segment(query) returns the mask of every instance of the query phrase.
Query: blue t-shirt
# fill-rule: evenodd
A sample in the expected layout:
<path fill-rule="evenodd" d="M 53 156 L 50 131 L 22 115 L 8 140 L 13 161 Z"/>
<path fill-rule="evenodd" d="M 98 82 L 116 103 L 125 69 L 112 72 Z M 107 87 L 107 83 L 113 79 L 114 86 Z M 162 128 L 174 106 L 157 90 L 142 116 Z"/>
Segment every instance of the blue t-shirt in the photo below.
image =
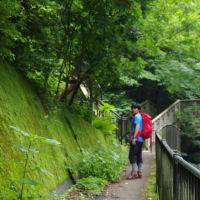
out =
<path fill-rule="evenodd" d="M 139 124 L 139 132 L 141 132 L 143 127 L 143 123 L 141 114 L 137 114 L 134 116 L 134 120 L 133 118 L 130 118 L 130 121 L 132 126 L 131 133 L 134 134 L 135 130 L 136 123 L 137 124 Z M 139 137 L 139 142 L 144 142 L 144 139 L 141 137 Z M 135 141 L 137 141 L 137 135 L 135 138 Z M 131 140 L 132 142 L 133 137 L 132 135 Z"/>

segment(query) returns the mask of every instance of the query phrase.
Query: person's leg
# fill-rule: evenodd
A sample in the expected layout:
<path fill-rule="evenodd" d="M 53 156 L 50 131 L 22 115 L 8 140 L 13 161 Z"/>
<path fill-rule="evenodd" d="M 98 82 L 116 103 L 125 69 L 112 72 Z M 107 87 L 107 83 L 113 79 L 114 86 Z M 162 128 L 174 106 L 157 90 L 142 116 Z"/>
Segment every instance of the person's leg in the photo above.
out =
<path fill-rule="evenodd" d="M 133 178 L 137 178 L 138 177 L 137 168 L 138 153 L 139 147 L 139 142 L 136 142 L 135 146 L 134 144 L 133 155 L 133 161 L 132 168 L 133 174 Z"/>
<path fill-rule="evenodd" d="M 132 171 L 133 173 L 137 172 L 137 164 L 136 163 L 132 163 Z"/>
<path fill-rule="evenodd" d="M 143 143 L 141 141 L 140 144 L 138 146 L 138 155 L 137 159 L 138 171 L 138 177 L 141 178 L 142 178 L 142 168 L 143 164 L 142 166 L 143 161 L 142 156 L 142 147 Z"/>
<path fill-rule="evenodd" d="M 132 171 L 130 173 L 128 177 L 128 179 L 132 179 L 135 174 L 136 176 L 137 170 L 137 157 L 136 152 L 137 154 L 137 149 L 136 145 L 134 145 L 130 144 L 129 155 L 129 160 L 132 167 Z"/>
<path fill-rule="evenodd" d="M 133 151 L 134 153 L 134 149 L 133 145 L 130 144 L 129 153 L 129 160 L 131 165 L 133 162 L 133 158 L 134 156 Z"/>
<path fill-rule="evenodd" d="M 134 148 L 130 143 L 129 154 L 129 160 L 132 167 L 133 165 L 133 156 L 134 158 L 133 152 Z M 132 179 L 133 175 L 133 171 L 132 169 L 127 178 L 130 179 Z"/>

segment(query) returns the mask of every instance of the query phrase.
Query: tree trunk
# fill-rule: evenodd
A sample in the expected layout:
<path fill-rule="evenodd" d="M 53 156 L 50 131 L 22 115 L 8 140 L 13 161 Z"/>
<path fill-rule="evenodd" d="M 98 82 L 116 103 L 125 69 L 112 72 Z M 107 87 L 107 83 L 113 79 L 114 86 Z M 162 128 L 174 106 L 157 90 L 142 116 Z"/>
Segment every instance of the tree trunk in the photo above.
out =
<path fill-rule="evenodd" d="M 89 86 L 90 98 L 90 110 L 92 114 L 93 111 L 93 89 L 92 84 L 91 82 Z"/>
<path fill-rule="evenodd" d="M 73 93 L 69 101 L 69 105 L 68 103 L 69 107 L 73 104 L 74 99 L 78 92 L 80 85 L 80 81 L 76 86 L 73 91 Z"/>
<path fill-rule="evenodd" d="M 66 83 L 65 88 L 65 89 L 62 94 L 60 99 L 61 99 L 62 102 L 65 102 L 66 99 L 68 94 L 69 80 L 69 76 L 67 76 L 65 80 L 65 85 Z"/>

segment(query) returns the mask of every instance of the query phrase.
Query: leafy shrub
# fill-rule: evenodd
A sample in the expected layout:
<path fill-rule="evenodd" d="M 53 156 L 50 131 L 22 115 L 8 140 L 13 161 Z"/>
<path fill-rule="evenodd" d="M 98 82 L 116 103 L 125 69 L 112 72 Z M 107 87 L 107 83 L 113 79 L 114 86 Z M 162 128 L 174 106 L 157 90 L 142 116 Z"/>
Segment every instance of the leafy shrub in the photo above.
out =
<path fill-rule="evenodd" d="M 116 117 L 114 116 L 110 113 L 114 108 L 115 107 L 107 103 L 103 103 L 103 106 L 100 106 L 98 109 L 99 111 L 105 113 L 103 114 L 107 116 L 99 116 L 94 118 L 93 122 L 93 126 L 97 129 L 101 130 L 102 133 L 104 133 L 104 135 L 110 135 L 114 134 L 116 129 L 117 129 L 116 121 Z"/>
<path fill-rule="evenodd" d="M 103 190 L 106 185 L 108 185 L 108 181 L 105 180 L 101 178 L 93 177 L 86 177 L 88 178 L 83 178 L 79 180 L 78 181 L 76 185 L 77 188 L 84 190 L 88 192 L 92 195 L 99 195 Z"/>
<path fill-rule="evenodd" d="M 109 145 L 105 145 L 101 144 L 97 147 L 93 149 L 89 150 L 84 150 L 80 153 L 69 158 L 69 162 L 68 162 L 66 167 L 75 177 L 78 173 L 81 178 L 75 186 L 77 189 L 76 193 L 79 193 L 79 198 L 85 199 L 88 195 L 88 197 L 100 194 L 109 181 L 115 182 L 120 180 L 120 175 L 124 168 L 128 162 L 127 155 L 127 151 L 125 147 L 120 145 L 116 143 Z"/>
<path fill-rule="evenodd" d="M 104 112 L 108 114 L 111 113 L 109 112 L 115 109 L 115 107 L 114 106 L 104 102 L 102 103 L 103 105 L 99 107 L 99 111 Z"/>
<path fill-rule="evenodd" d="M 105 135 L 110 135 L 114 134 L 116 129 L 117 129 L 117 124 L 116 126 L 115 120 L 116 120 L 114 116 L 105 116 L 101 117 L 96 117 L 93 121 L 93 126 L 97 129 L 98 129 Z"/>
<path fill-rule="evenodd" d="M 120 179 L 120 175 L 124 167 L 127 163 L 127 156 L 126 151 L 121 149 L 121 147 L 117 145 L 105 146 L 107 145 L 103 145 L 101 146 L 96 148 L 92 151 L 83 151 L 83 156 L 81 160 L 78 164 L 78 171 L 81 177 L 89 177 L 91 176 L 105 179 L 105 180 L 114 182 L 119 180 Z"/>

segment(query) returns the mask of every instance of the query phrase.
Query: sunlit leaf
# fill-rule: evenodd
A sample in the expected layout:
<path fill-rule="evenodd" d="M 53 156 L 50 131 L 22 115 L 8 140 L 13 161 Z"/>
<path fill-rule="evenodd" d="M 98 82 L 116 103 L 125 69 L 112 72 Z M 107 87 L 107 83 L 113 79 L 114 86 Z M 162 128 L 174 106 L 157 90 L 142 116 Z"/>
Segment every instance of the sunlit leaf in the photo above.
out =
<path fill-rule="evenodd" d="M 60 144 L 61 144 L 61 143 L 55 140 L 51 139 L 45 139 L 44 141 L 49 144 L 58 144 L 56 145 Z"/>
<path fill-rule="evenodd" d="M 30 148 L 29 151 L 30 152 L 35 153 L 39 153 L 39 151 L 35 149 Z"/>
<path fill-rule="evenodd" d="M 19 182 L 22 183 L 29 185 L 34 185 L 34 186 L 38 185 L 38 183 L 32 180 L 21 178 L 20 177 Z"/>
<path fill-rule="evenodd" d="M 50 176 L 55 176 L 53 174 L 46 170 L 41 168 L 38 166 L 35 168 L 36 170 Z"/>
<path fill-rule="evenodd" d="M 29 152 L 34 153 L 39 153 L 39 151 L 35 149 L 31 148 L 29 149 L 20 144 L 15 144 L 13 146 L 18 148 L 23 152 L 27 152 L 25 153 Z"/>
<path fill-rule="evenodd" d="M 28 149 L 22 145 L 20 144 L 14 144 L 13 146 L 18 148 L 19 149 L 23 152 L 28 152 Z"/>
<path fill-rule="evenodd" d="M 13 126 L 8 126 L 11 128 L 19 132 L 23 135 L 29 137 L 31 135 L 29 133 L 25 132 L 18 128 Z"/>

